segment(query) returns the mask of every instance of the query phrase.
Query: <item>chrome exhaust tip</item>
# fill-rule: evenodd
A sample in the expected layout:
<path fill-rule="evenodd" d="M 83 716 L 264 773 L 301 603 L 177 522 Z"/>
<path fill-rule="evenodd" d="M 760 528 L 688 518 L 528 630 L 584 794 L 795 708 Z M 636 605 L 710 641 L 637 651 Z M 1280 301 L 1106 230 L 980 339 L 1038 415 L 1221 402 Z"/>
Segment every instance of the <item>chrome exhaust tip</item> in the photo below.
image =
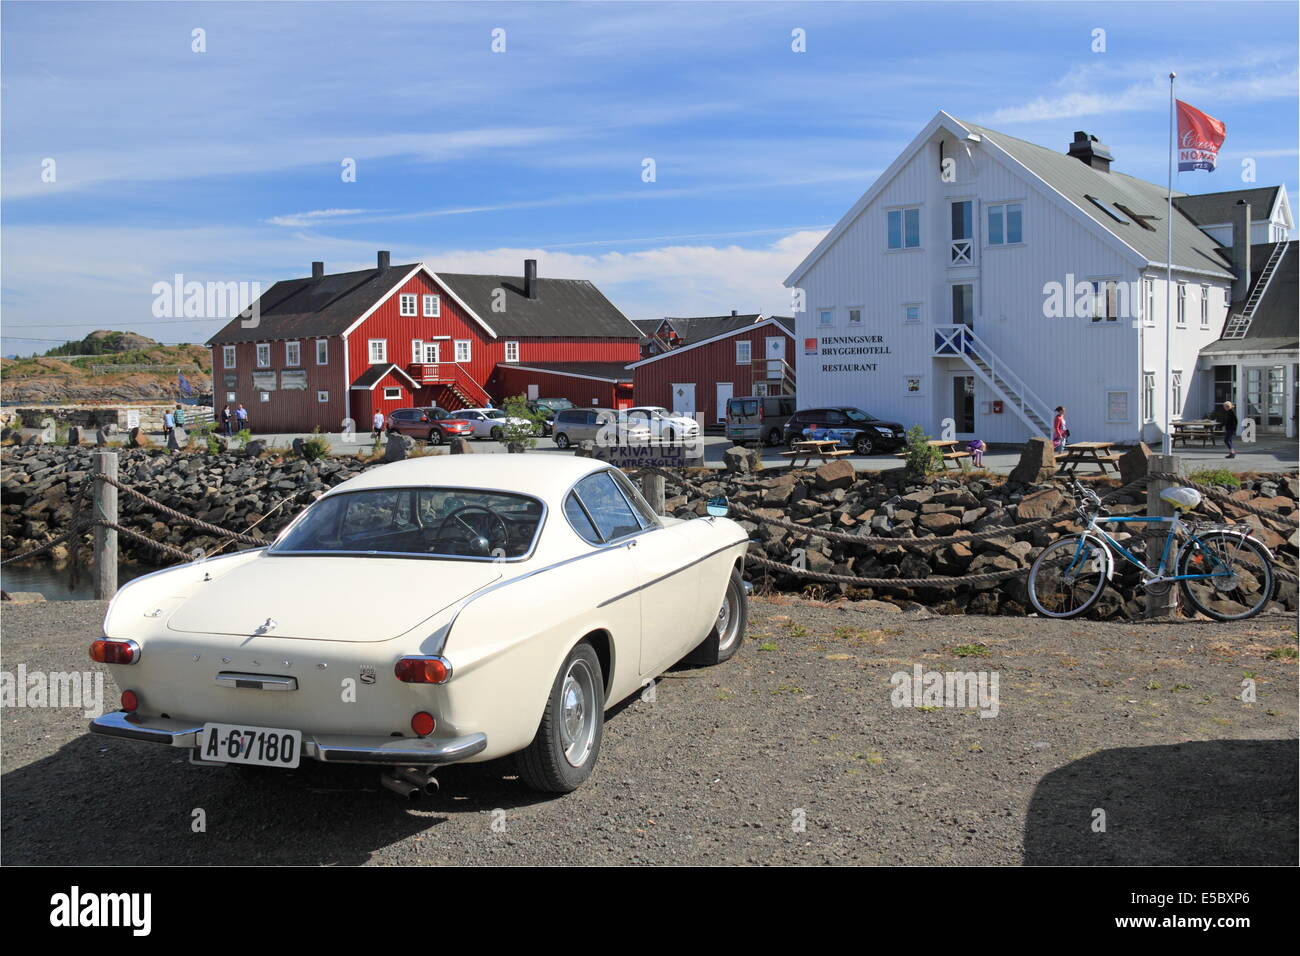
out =
<path fill-rule="evenodd" d="M 439 790 L 439 783 L 430 770 L 411 767 L 398 769 L 396 775 L 398 779 L 416 787 L 425 795 L 435 795 Z"/>
<path fill-rule="evenodd" d="M 423 790 L 419 787 L 386 771 L 380 775 L 380 782 L 382 786 L 407 799 L 414 801 L 423 795 Z"/>

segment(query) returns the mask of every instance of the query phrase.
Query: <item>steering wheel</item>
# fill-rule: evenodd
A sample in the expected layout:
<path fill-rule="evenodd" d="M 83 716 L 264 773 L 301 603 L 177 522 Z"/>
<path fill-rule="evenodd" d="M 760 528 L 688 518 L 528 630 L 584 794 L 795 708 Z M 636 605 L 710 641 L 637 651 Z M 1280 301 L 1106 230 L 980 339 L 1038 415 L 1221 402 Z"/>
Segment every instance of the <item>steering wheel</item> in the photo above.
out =
<path fill-rule="evenodd" d="M 463 542 L 469 549 L 467 553 L 488 556 L 498 548 L 504 549 L 509 539 L 508 528 L 504 519 L 489 507 L 482 505 L 466 505 L 455 509 L 442 520 L 434 535 L 434 542 L 446 540 Z"/>

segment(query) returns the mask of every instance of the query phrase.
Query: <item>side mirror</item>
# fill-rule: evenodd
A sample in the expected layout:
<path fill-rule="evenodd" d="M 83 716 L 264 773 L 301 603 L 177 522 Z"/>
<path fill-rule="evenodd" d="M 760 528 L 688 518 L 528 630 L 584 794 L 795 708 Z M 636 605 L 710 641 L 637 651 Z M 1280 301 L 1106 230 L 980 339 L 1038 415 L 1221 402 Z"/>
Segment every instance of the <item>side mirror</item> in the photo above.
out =
<path fill-rule="evenodd" d="M 723 495 L 708 500 L 706 504 L 706 510 L 709 516 L 714 517 L 726 517 L 729 513 L 729 506 L 728 499 Z"/>

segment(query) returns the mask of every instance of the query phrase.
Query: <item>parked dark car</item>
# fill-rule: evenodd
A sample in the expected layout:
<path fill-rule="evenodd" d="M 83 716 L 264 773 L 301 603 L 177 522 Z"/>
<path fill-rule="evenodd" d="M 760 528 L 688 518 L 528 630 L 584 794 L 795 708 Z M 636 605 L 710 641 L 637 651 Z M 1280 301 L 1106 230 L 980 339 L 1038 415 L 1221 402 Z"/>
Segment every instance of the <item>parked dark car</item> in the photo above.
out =
<path fill-rule="evenodd" d="M 386 428 L 389 433 L 396 432 L 437 445 L 456 437 L 470 438 L 473 434 L 473 425 L 469 422 L 455 417 L 454 413 L 438 407 L 396 409 L 388 415 Z"/>
<path fill-rule="evenodd" d="M 847 406 L 837 406 L 800 410 L 788 419 L 783 429 L 783 440 L 786 445 L 803 438 L 806 429 L 828 430 L 845 445 L 851 446 L 857 455 L 868 455 L 897 450 L 906 443 L 906 430 L 902 424 L 880 420 L 861 409 Z"/>
<path fill-rule="evenodd" d="M 540 398 L 527 401 L 527 407 L 530 412 L 543 416 L 541 423 L 542 429 L 542 434 L 548 436 L 554 432 L 554 420 L 557 413 L 562 410 L 574 408 L 574 403 L 565 398 Z"/>

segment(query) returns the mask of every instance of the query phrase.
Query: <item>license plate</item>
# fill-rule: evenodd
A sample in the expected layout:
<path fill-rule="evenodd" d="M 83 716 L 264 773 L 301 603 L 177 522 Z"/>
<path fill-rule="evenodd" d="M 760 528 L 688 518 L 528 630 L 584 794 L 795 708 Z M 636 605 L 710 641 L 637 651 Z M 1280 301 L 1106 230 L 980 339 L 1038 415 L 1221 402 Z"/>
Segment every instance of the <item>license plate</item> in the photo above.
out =
<path fill-rule="evenodd" d="M 299 764 L 302 746 L 302 735 L 300 731 L 215 723 L 206 723 L 201 734 L 196 756 L 205 761 L 223 762 L 287 768 L 296 768 Z"/>

